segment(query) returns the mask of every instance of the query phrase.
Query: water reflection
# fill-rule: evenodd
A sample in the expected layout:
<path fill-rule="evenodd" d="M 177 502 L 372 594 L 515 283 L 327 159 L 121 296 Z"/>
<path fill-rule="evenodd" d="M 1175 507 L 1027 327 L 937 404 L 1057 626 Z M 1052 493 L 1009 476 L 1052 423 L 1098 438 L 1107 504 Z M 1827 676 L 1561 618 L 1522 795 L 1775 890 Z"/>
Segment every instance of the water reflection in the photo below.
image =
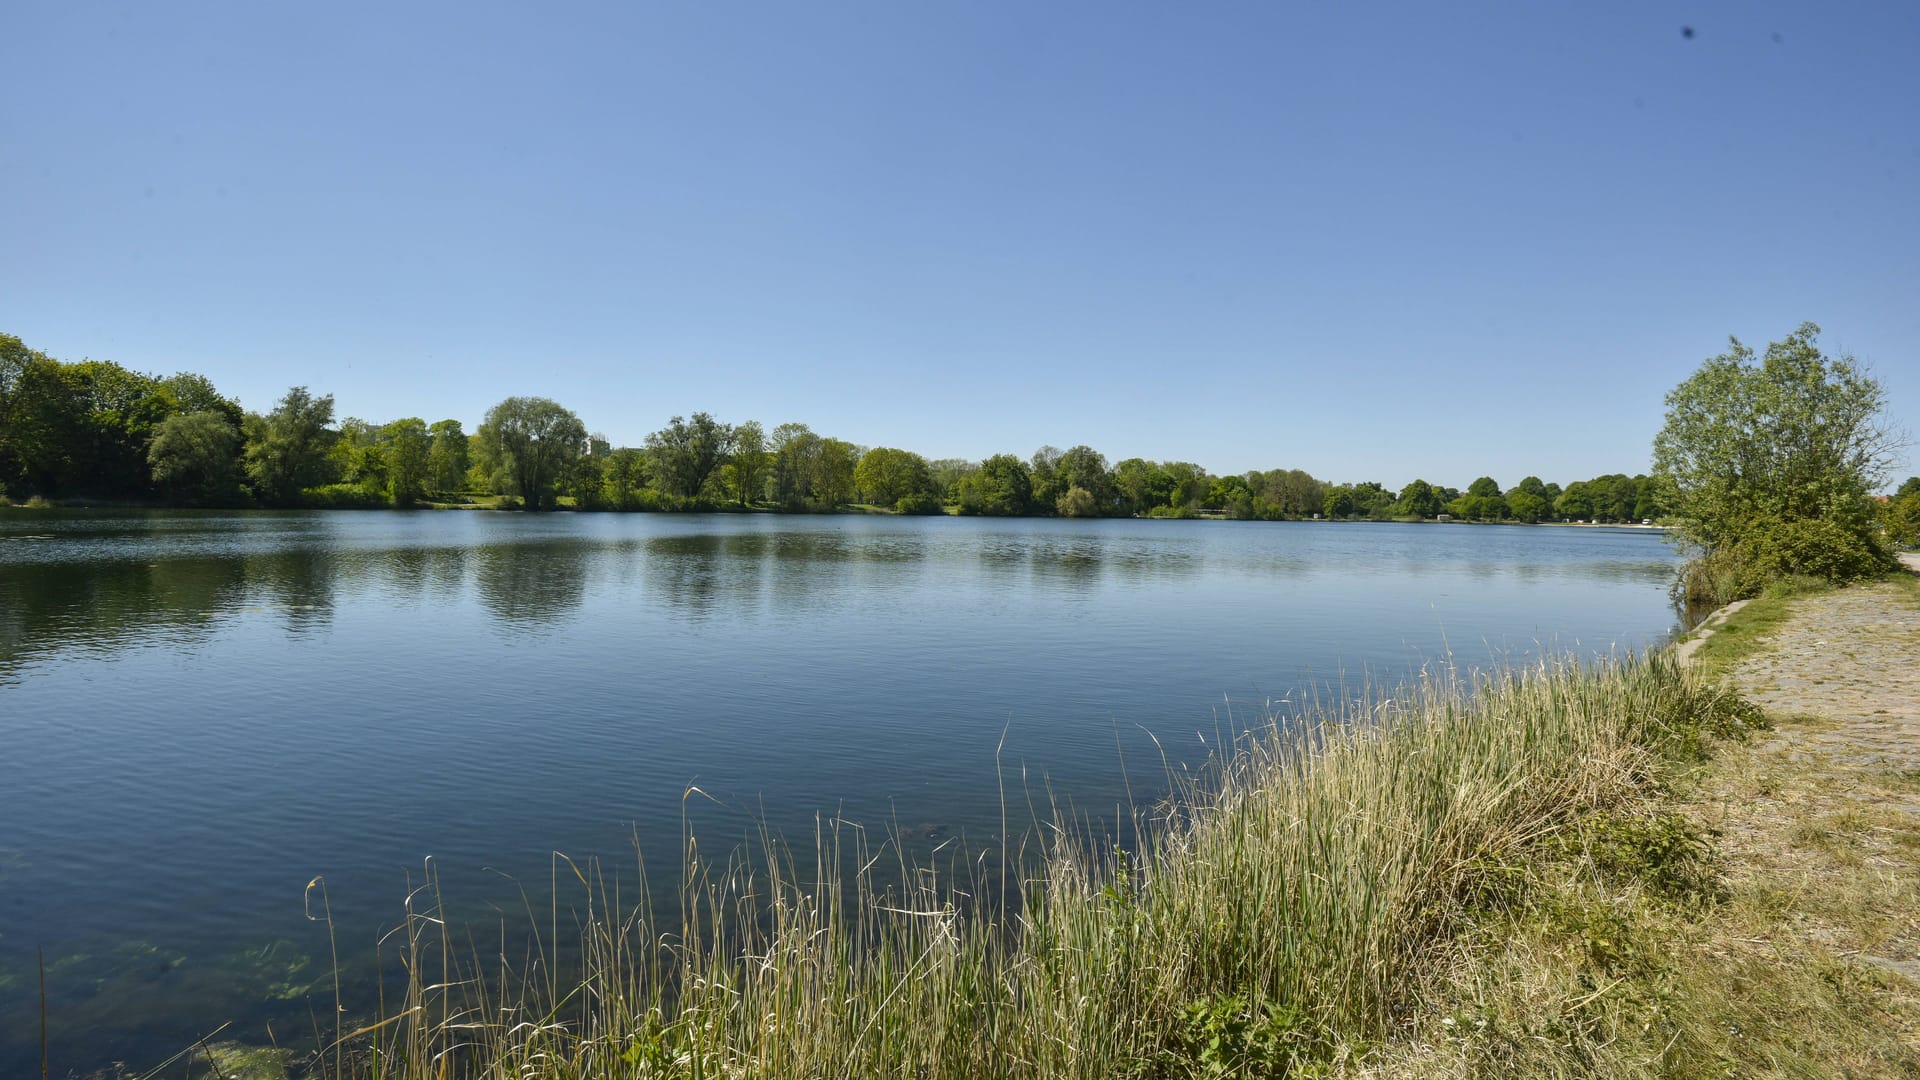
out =
<path fill-rule="evenodd" d="M 475 588 L 484 607 L 503 629 L 520 632 L 546 629 L 564 620 L 582 606 L 588 589 L 589 547 L 566 540 L 548 540 L 505 545 L 488 545 L 472 557 L 476 563 Z"/>
<path fill-rule="evenodd" d="M 463 514 L 0 515 L 0 717 L 13 739 L 0 767 L 0 1076 L 38 1051 L 9 1041 L 38 1015 L 22 943 L 46 941 L 60 1008 L 120 1040 L 141 1029 L 171 1052 L 204 1021 L 305 994 L 326 937 L 302 938 L 300 884 L 326 872 L 342 927 L 370 941 L 391 912 L 381 882 L 424 852 L 443 859 L 478 906 L 496 902 L 489 867 L 546 867 L 551 850 L 617 852 L 631 834 L 651 851 L 677 851 L 688 783 L 730 808 L 698 807 L 737 835 L 755 809 L 797 838 L 820 808 L 879 824 L 921 853 L 952 836 L 991 837 L 1001 820 L 999 749 L 1026 801 L 1103 808 L 1131 795 L 1114 773 L 1124 754 L 1138 795 L 1167 750 L 1175 768 L 1218 738 L 1221 701 L 1277 701 L 1317 672 L 1399 672 L 1454 640 L 1517 647 L 1552 638 L 1641 643 L 1664 631 L 1666 563 L 1650 537 L 1527 530 L 1165 522 Z M 302 941 L 232 956 L 237 942 Z"/>

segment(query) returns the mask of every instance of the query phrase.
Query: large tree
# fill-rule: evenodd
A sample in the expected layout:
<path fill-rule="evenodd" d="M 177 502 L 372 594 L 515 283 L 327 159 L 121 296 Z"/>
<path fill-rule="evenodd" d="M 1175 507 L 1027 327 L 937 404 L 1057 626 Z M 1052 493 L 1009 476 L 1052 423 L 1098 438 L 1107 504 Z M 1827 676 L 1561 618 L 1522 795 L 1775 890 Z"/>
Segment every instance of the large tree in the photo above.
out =
<path fill-rule="evenodd" d="M 415 417 L 392 421 L 379 430 L 379 439 L 385 451 L 387 495 L 396 506 L 409 506 L 426 493 L 431 476 L 431 450 L 432 440 L 429 427 L 423 419 Z"/>
<path fill-rule="evenodd" d="M 1403 515 L 1424 518 L 1436 517 L 1441 509 L 1441 502 L 1431 485 L 1423 479 L 1415 479 L 1403 488 L 1396 502 L 1396 510 Z"/>
<path fill-rule="evenodd" d="M 269 415 L 249 414 L 245 421 L 245 471 L 255 498 L 271 505 L 292 505 L 298 502 L 302 489 L 325 482 L 330 474 L 329 454 L 336 437 L 328 430 L 333 420 L 334 398 L 330 395 L 315 397 L 304 387 L 292 387 Z"/>
<path fill-rule="evenodd" d="M 666 427 L 649 435 L 646 440 L 656 482 L 672 494 L 690 498 L 698 496 L 709 478 L 726 463 L 732 439 L 731 429 L 704 412 L 695 412 L 690 420 L 674 415 Z"/>
<path fill-rule="evenodd" d="M 876 447 L 866 452 L 856 466 L 854 479 L 857 489 L 871 503 L 891 508 L 910 496 L 931 494 L 932 482 L 926 460 L 914 452 L 888 447 Z"/>
<path fill-rule="evenodd" d="M 1884 484 L 1903 441 L 1883 422 L 1884 390 L 1851 356 L 1827 357 L 1818 346 L 1819 326 L 1806 322 L 1784 340 L 1771 343 L 1762 357 L 1733 337 L 1729 352 L 1711 358 L 1666 396 L 1666 422 L 1654 441 L 1654 469 L 1670 479 L 1675 503 L 1671 508 L 1687 537 L 1710 549 L 1728 543 L 1759 524 L 1825 520 L 1864 536 L 1872 518 L 1868 495 Z"/>
<path fill-rule="evenodd" d="M 1028 512 L 1032 494 L 1032 480 L 1027 466 L 1014 456 L 1004 454 L 991 457 L 982 462 L 979 469 L 962 480 L 959 485 L 959 502 L 962 513 L 998 516 L 1017 516 Z"/>
<path fill-rule="evenodd" d="M 464 482 L 470 465 L 469 440 L 459 420 L 445 419 L 430 425 L 431 443 L 428 458 L 428 468 L 432 490 L 445 492 L 456 491 Z"/>
<path fill-rule="evenodd" d="M 147 452 L 155 489 L 188 505 L 232 503 L 238 499 L 240 433 L 224 412 L 214 408 L 172 415 L 158 425 Z"/>
<path fill-rule="evenodd" d="M 731 450 L 725 471 L 732 491 L 740 506 L 748 506 L 759 494 L 761 479 L 766 468 L 769 455 L 765 434 L 761 424 L 756 421 L 747 421 L 733 426 Z"/>
<path fill-rule="evenodd" d="M 550 399 L 535 397 L 511 397 L 491 408 L 473 438 L 486 447 L 487 456 L 502 477 L 511 494 L 519 495 L 524 509 L 535 512 L 553 506 L 555 483 L 565 474 L 568 466 L 586 449 L 587 431 L 576 415 Z"/>

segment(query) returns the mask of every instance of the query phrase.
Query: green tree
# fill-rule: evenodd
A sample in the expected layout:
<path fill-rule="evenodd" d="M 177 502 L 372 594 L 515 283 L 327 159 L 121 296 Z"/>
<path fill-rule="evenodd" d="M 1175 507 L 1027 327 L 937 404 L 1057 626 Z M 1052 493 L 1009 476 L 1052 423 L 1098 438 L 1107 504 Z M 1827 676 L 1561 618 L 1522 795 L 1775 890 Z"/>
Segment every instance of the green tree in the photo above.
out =
<path fill-rule="evenodd" d="M 959 483 L 978 468 L 977 463 L 963 459 L 939 459 L 929 462 L 929 472 L 933 493 L 940 502 L 950 504 L 957 502 L 957 491 Z"/>
<path fill-rule="evenodd" d="M 1819 327 L 1808 322 L 1758 356 L 1735 338 L 1728 353 L 1710 358 L 1667 396 L 1666 421 L 1654 441 L 1654 469 L 1671 483 L 1672 513 L 1684 535 L 1706 552 L 1687 572 L 1689 595 L 1721 599 L 1753 593 L 1772 574 L 1810 572 L 1835 580 L 1867 573 L 1889 560 L 1879 541 L 1871 492 L 1883 486 L 1903 442 L 1882 420 L 1885 397 L 1882 386 L 1848 356 L 1828 357 L 1817 346 Z"/>
<path fill-rule="evenodd" d="M 538 397 L 510 397 L 491 408 L 475 434 L 475 442 L 486 448 L 488 456 L 505 477 L 510 493 L 520 496 L 524 509 L 531 511 L 550 509 L 554 502 L 554 488 L 586 446 L 587 432 L 577 416 L 552 400 Z"/>
<path fill-rule="evenodd" d="M 447 492 L 458 490 L 463 484 L 470 466 L 469 439 L 460 422 L 454 419 L 444 419 L 431 425 L 429 431 L 431 439 L 428 467 L 431 487 L 436 491 Z"/>
<path fill-rule="evenodd" d="M 1044 445 L 1031 456 L 1028 465 L 1028 472 L 1030 492 L 1030 505 L 1048 510 L 1054 507 L 1060 495 L 1064 493 L 1066 485 L 1059 473 L 1059 465 L 1063 452 L 1052 445 Z"/>
<path fill-rule="evenodd" d="M 1396 510 L 1400 515 L 1427 518 L 1436 517 L 1441 509 L 1441 504 L 1431 485 L 1423 479 L 1416 479 L 1403 488 L 1396 502 Z"/>
<path fill-rule="evenodd" d="M 649 479 L 645 453 L 638 449 L 624 447 L 611 452 L 601 472 L 601 504 L 617 510 L 634 510 L 640 506 L 639 492 L 648 485 Z"/>
<path fill-rule="evenodd" d="M 1561 518 L 1574 521 L 1591 520 L 1594 516 L 1594 504 L 1585 481 L 1578 481 L 1568 484 L 1566 489 L 1555 501 L 1554 509 Z"/>
<path fill-rule="evenodd" d="M 987 458 L 975 472 L 965 478 L 960 485 L 959 505 L 962 513 L 995 516 L 1017 516 L 1027 513 L 1031 498 L 1031 479 L 1027 466 L 1012 455 L 1003 454 Z"/>
<path fill-rule="evenodd" d="M 1883 422 L 1884 390 L 1851 356 L 1827 357 L 1817 346 L 1819 326 L 1807 322 L 1782 341 L 1771 343 L 1761 358 L 1734 337 L 1729 352 L 1711 358 L 1666 396 L 1667 418 L 1654 443 L 1655 470 L 1671 478 L 1677 503 L 1672 509 L 1686 535 L 1708 548 L 1723 544 L 1762 521 L 1828 520 L 1860 533 L 1869 517 L 1868 494 L 1883 484 L 1902 442 Z"/>
<path fill-rule="evenodd" d="M 1516 487 L 1508 491 L 1506 495 L 1510 502 L 1516 493 L 1525 493 L 1550 502 L 1554 496 L 1549 493 L 1547 485 L 1537 476 L 1527 476 L 1520 481 Z"/>
<path fill-rule="evenodd" d="M 788 511 L 805 509 L 810 496 L 814 462 L 822 440 L 803 423 L 785 423 L 776 427 L 771 434 L 769 442 L 773 460 L 767 483 L 769 499 L 777 506 Z"/>
<path fill-rule="evenodd" d="M 331 479 L 329 454 L 336 437 L 328 430 L 333 420 L 333 395 L 315 397 L 303 386 L 291 388 L 272 412 L 265 415 L 249 414 L 245 422 L 245 472 L 254 497 L 265 504 L 285 506 L 296 505 L 304 488 L 321 485 Z"/>
<path fill-rule="evenodd" d="M 1343 519 L 1351 517 L 1357 512 L 1353 489 L 1349 484 L 1332 486 L 1324 497 L 1321 511 L 1325 517 L 1332 519 Z"/>
<path fill-rule="evenodd" d="M 432 438 L 429 427 L 423 419 L 415 417 L 393 421 L 380 429 L 380 441 L 386 452 L 386 494 L 396 506 L 410 506 L 424 495 L 431 477 L 431 454 Z"/>
<path fill-rule="evenodd" d="M 1120 462 L 1112 469 L 1114 483 L 1124 510 L 1136 514 L 1146 513 L 1154 507 L 1167 505 L 1170 501 L 1174 485 L 1173 477 L 1158 464 L 1139 458 L 1130 458 Z"/>
<path fill-rule="evenodd" d="M 853 501 L 855 492 L 855 471 L 859 457 L 858 448 L 843 440 L 827 437 L 820 439 L 813 461 L 809 505 L 816 510 L 833 510 Z"/>
<path fill-rule="evenodd" d="M 1920 496 L 1920 476 L 1911 476 L 1900 485 L 1895 494 L 1896 499 L 1911 496 Z"/>
<path fill-rule="evenodd" d="M 1213 508 L 1230 508 L 1241 502 L 1251 506 L 1251 490 L 1245 478 L 1241 476 L 1223 476 L 1212 479 L 1206 499 L 1206 506 Z"/>
<path fill-rule="evenodd" d="M 1056 501 L 1056 511 L 1061 517 L 1078 518 L 1094 517 L 1100 515 L 1101 509 L 1095 497 L 1086 489 L 1076 484 L 1070 486 Z"/>
<path fill-rule="evenodd" d="M 882 506 L 892 507 L 910 496 L 931 494 L 932 481 L 926 460 L 913 452 L 887 447 L 878 447 L 865 452 L 856 466 L 854 481 L 857 488 L 866 501 Z"/>
<path fill-rule="evenodd" d="M 0 494 L 22 498 L 34 494 L 53 494 L 53 487 L 64 470 L 66 456 L 62 432 L 68 429 L 68 398 L 59 375 L 59 363 L 36 350 L 28 349 L 19 337 L 0 333 Z"/>
<path fill-rule="evenodd" d="M 341 482 L 355 486 L 368 501 L 387 499 L 388 464 L 386 448 L 381 444 L 379 429 L 366 421 L 351 416 L 341 421 L 333 444 L 328 453 L 331 474 Z"/>
<path fill-rule="evenodd" d="M 1544 496 L 1521 489 L 1516 489 L 1506 497 L 1506 502 L 1513 519 L 1523 522 L 1532 523 L 1538 522 L 1551 511 Z"/>
<path fill-rule="evenodd" d="M 765 433 L 758 421 L 748 421 L 733 427 L 731 450 L 726 468 L 729 485 L 739 505 L 746 508 L 758 494 L 769 457 Z"/>
<path fill-rule="evenodd" d="M 655 482 L 669 493 L 685 498 L 694 498 L 701 494 L 708 480 L 725 464 L 732 437 L 731 429 L 704 412 L 695 412 L 689 420 L 675 415 L 666 427 L 649 435 L 646 440 Z"/>
<path fill-rule="evenodd" d="M 172 415 L 158 425 L 147 454 L 155 488 L 173 499 L 189 505 L 220 505 L 238 501 L 239 489 L 241 435 L 224 411 L 209 409 Z"/>
<path fill-rule="evenodd" d="M 1118 508 L 1118 493 L 1104 456 L 1086 445 L 1076 445 L 1058 456 L 1055 469 L 1056 486 L 1063 496 L 1070 489 L 1077 486 L 1084 490 L 1093 501 L 1096 516 L 1112 513 Z"/>

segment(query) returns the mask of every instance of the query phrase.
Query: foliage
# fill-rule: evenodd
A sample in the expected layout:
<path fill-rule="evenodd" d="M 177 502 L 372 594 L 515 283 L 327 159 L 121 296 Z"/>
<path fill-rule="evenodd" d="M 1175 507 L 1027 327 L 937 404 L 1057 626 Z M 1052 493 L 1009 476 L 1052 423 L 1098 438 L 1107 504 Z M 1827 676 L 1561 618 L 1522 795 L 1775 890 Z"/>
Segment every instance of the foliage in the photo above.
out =
<path fill-rule="evenodd" d="M 444 419 L 434 423 L 429 430 L 431 441 L 428 457 L 429 484 L 432 490 L 446 492 L 458 490 L 465 481 L 471 462 L 469 450 L 469 437 L 458 420 Z"/>
<path fill-rule="evenodd" d="M 1100 516 L 1100 508 L 1093 495 L 1084 488 L 1076 484 L 1071 486 L 1058 498 L 1056 509 L 1061 517 L 1080 518 Z"/>
<path fill-rule="evenodd" d="M 1792 576 L 1812 578 L 1835 585 L 1875 577 L 1898 565 L 1876 540 L 1832 521 L 1814 519 L 1782 522 L 1755 521 L 1743 534 L 1696 557 L 1683 567 L 1677 589 L 1690 604 L 1710 606 L 1760 595 L 1770 582 Z"/>
<path fill-rule="evenodd" d="M 601 491 L 598 503 L 608 509 L 626 511 L 642 508 L 640 498 L 649 481 L 648 460 L 645 453 L 635 448 L 623 448 L 612 451 L 600 470 Z"/>
<path fill-rule="evenodd" d="M 1542 496 L 1522 490 L 1518 490 L 1506 496 L 1507 507 L 1513 519 L 1522 522 L 1533 523 L 1541 521 L 1550 511 L 1548 501 Z"/>
<path fill-rule="evenodd" d="M 241 499 L 239 457 L 242 437 L 225 412 L 212 409 L 172 415 L 158 425 L 147 452 L 155 487 L 185 505 L 228 505 Z"/>
<path fill-rule="evenodd" d="M 248 414 L 245 421 L 245 473 L 254 498 L 267 505 L 298 505 L 302 490 L 332 480 L 332 469 L 328 456 L 336 436 L 328 430 L 333 420 L 334 401 L 332 395 L 314 396 L 304 387 L 293 387 L 283 396 L 273 411 L 265 415 Z"/>
<path fill-rule="evenodd" d="M 369 489 L 361 483 L 335 483 L 304 489 L 301 493 L 300 504 L 311 509 L 379 509 L 390 505 L 388 498 L 381 492 Z"/>
<path fill-rule="evenodd" d="M 673 418 L 640 449 L 611 447 L 603 437 L 582 435 L 536 449 L 496 423 L 468 435 L 459 420 L 333 421 L 333 399 L 297 386 L 267 415 L 246 414 L 200 374 L 148 377 L 106 362 L 61 363 L 0 334 L 0 496 L 154 498 L 180 503 L 300 504 L 302 492 L 343 482 L 398 505 L 461 491 L 522 494 L 529 481 L 540 489 L 525 504 L 546 509 L 560 496 L 577 509 L 629 510 L 767 504 L 778 510 L 831 512 L 857 499 L 927 513 L 928 501 L 969 514 L 1191 517 L 1207 509 L 1241 520 L 1431 516 L 1463 496 L 1453 489 L 1417 481 L 1397 497 L 1375 482 L 1333 486 L 1297 468 L 1215 476 L 1196 463 L 1129 458 L 1111 466 L 1092 446 L 1042 447 L 1027 461 L 1000 454 L 982 463 L 954 458 L 930 462 L 912 451 L 887 446 L 865 451 L 792 422 L 766 433 L 757 421 L 728 425 L 705 413 Z M 1610 476 L 1576 484 L 1578 516 L 1608 521 L 1650 516 L 1653 488 L 1641 477 Z M 1529 476 L 1514 493 L 1484 495 L 1462 516 L 1549 518 L 1562 490 Z M 230 485 L 216 458 L 223 437 L 209 419 L 174 420 L 201 413 L 224 416 L 239 435 L 235 448 L 241 487 Z M 1604 489 L 1598 511 L 1588 489 Z M 1544 509 L 1520 497 L 1519 492 L 1544 500 Z M 1907 519 L 1882 517 L 1896 529 Z"/>
<path fill-rule="evenodd" d="M 409 506 L 425 495 L 431 476 L 431 457 L 432 437 L 425 421 L 419 418 L 407 418 L 390 422 L 379 430 L 379 441 L 386 451 L 387 475 L 387 496 L 395 506 Z"/>
<path fill-rule="evenodd" d="M 1685 534 L 1712 558 L 1735 563 L 1717 572 L 1732 579 L 1736 589 L 1724 598 L 1752 594 L 1769 575 L 1796 571 L 1841 581 L 1883 561 L 1874 532 L 1869 493 L 1882 484 L 1901 442 L 1881 419 L 1885 391 L 1850 356 L 1828 357 L 1817 348 L 1818 327 L 1808 322 L 1759 357 L 1735 338 L 1728 353 L 1712 357 L 1667 396 L 1667 418 L 1653 445 L 1656 471 L 1671 479 L 1676 517 Z"/>
<path fill-rule="evenodd" d="M 1402 516 L 1429 518 L 1437 516 L 1441 509 L 1441 504 L 1431 485 L 1423 479 L 1416 479 L 1404 487 L 1396 501 L 1395 512 Z"/>
<path fill-rule="evenodd" d="M 548 510 L 553 504 L 554 486 L 584 450 L 587 437 L 585 428 L 574 414 L 550 399 L 531 397 L 511 397 L 491 408 L 473 438 L 505 479 L 508 492 L 519 496 L 526 511 Z"/>
<path fill-rule="evenodd" d="M 696 411 L 689 420 L 673 416 L 666 427 L 649 435 L 646 440 L 652 471 L 656 481 L 666 493 L 688 498 L 700 495 L 711 477 L 726 463 L 730 455 L 733 433 L 731 428 L 717 421 L 708 413 Z"/>
<path fill-rule="evenodd" d="M 732 427 L 731 452 L 725 469 L 729 485 L 738 504 L 743 507 L 750 505 L 759 495 L 761 482 L 769 460 L 766 437 L 761 424 L 756 421 L 747 421 Z"/>
<path fill-rule="evenodd" d="M 879 446 L 868 451 L 858 460 L 853 479 L 857 490 L 868 502 L 884 506 L 893 506 L 905 499 L 918 496 L 932 497 L 933 481 L 925 459 L 913 452 Z"/>
<path fill-rule="evenodd" d="M 1271 1002 L 1257 1009 L 1239 995 L 1220 995 L 1190 1003 L 1179 1011 L 1168 1054 L 1168 1064 L 1180 1075 L 1196 1077 L 1276 1077 L 1288 1075 L 1297 1062 L 1325 1058 L 1333 1040 L 1304 1012 L 1292 1006 Z"/>
<path fill-rule="evenodd" d="M 988 458 L 959 484 L 958 501 L 960 513 L 996 516 L 1017 516 L 1027 512 L 1032 494 L 1032 483 L 1028 468 L 1014 456 L 1003 454 Z"/>

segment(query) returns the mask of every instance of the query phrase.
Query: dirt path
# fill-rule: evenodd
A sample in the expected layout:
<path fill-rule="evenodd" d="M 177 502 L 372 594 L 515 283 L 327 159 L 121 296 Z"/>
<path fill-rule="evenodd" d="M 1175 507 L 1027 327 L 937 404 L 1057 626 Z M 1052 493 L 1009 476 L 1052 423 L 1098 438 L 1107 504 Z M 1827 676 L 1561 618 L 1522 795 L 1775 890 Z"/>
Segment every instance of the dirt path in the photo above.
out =
<path fill-rule="evenodd" d="M 1830 753 L 1836 762 L 1859 766 L 1920 770 L 1920 610 L 1895 585 L 1851 589 L 1799 601 L 1791 621 L 1770 636 L 1767 649 L 1738 666 L 1730 675 L 1748 697 L 1775 714 L 1811 714 L 1832 722 L 1832 726 L 1796 734 L 1797 749 Z M 1920 556 L 1908 555 L 1909 565 L 1920 571 Z"/>
<path fill-rule="evenodd" d="M 1702 793 L 1699 814 L 1719 832 L 1729 876 L 1735 887 L 1780 898 L 1776 917 L 1755 928 L 1779 956 L 1841 972 L 1875 970 L 1895 977 L 1868 988 L 1868 999 L 1893 1007 L 1889 1020 L 1907 1046 L 1920 1047 L 1920 1027 L 1912 1020 L 1920 1003 L 1920 586 L 1908 581 L 1853 588 L 1795 600 L 1788 620 L 1767 637 L 1762 648 L 1728 672 L 1732 683 L 1781 722 L 1774 738 L 1725 763 Z"/>

